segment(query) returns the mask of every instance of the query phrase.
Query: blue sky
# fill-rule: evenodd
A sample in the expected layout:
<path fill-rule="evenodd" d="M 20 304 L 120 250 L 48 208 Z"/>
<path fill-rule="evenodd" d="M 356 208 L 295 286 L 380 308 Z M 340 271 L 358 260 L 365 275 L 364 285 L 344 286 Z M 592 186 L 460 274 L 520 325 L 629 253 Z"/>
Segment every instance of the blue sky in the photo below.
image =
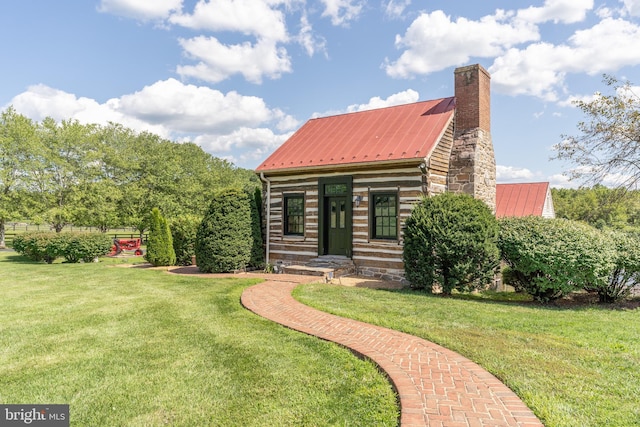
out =
<path fill-rule="evenodd" d="M 309 118 L 453 95 L 453 69 L 478 62 L 492 73 L 492 133 L 500 182 L 549 181 L 555 186 L 577 186 L 561 175 L 572 166 L 549 160 L 562 134 L 576 135 L 581 113 L 570 104 L 572 99 L 586 99 L 605 87 L 601 77 L 604 72 L 640 85 L 640 0 L 563 0 L 513 1 L 367 0 L 6 0 L 0 8 L 0 36 L 4 43 L 0 56 L 0 109 L 13 105 L 17 111 L 37 121 L 49 117 L 95 123 L 117 122 L 137 130 L 147 130 L 176 141 L 193 141 L 212 154 L 252 170 Z"/>

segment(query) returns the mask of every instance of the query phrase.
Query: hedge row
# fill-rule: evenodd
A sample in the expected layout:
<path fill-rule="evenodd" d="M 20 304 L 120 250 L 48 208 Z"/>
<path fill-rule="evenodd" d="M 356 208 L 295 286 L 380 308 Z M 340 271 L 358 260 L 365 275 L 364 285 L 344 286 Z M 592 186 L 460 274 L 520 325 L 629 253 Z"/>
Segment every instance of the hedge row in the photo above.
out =
<path fill-rule="evenodd" d="M 498 222 L 485 204 L 466 195 L 447 193 L 423 199 L 415 206 L 405 224 L 403 257 L 406 277 L 412 287 L 431 292 L 438 288 L 445 296 L 454 290 L 467 291 L 484 287 L 498 270 L 498 259 L 502 258 L 507 267 L 503 269 L 503 279 L 518 290 L 527 292 L 537 300 L 547 302 L 579 290 L 597 293 L 601 302 L 613 302 L 627 297 L 635 286 L 640 285 L 640 237 L 619 232 L 599 230 L 583 223 L 561 219 L 545 219 L 540 217 L 506 218 Z"/>
<path fill-rule="evenodd" d="M 588 225 L 564 219 L 546 219 L 538 217 L 500 219 L 500 234 L 498 243 L 503 259 L 508 267 L 504 272 L 504 280 L 518 290 L 525 291 L 538 300 L 544 302 L 559 298 L 571 292 L 582 290 L 598 293 L 601 302 L 613 302 L 628 296 L 632 288 L 640 283 L 640 239 L 620 232 L 598 230 Z"/>
<path fill-rule="evenodd" d="M 111 237 L 105 234 L 97 233 L 82 233 L 68 232 L 62 233 L 40 232 L 33 232 L 16 235 L 13 241 L 13 248 L 19 253 L 34 261 L 44 261 L 50 264 L 59 258 L 63 257 L 67 262 L 76 263 L 82 261 L 87 262 L 91 262 L 96 258 L 107 254 L 110 252 L 113 242 Z"/>

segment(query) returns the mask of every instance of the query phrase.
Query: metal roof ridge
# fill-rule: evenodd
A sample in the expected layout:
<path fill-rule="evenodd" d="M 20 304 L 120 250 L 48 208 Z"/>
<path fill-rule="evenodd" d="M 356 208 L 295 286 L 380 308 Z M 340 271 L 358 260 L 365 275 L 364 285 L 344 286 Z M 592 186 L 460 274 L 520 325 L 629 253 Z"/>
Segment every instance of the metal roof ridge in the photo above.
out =
<path fill-rule="evenodd" d="M 309 121 L 313 120 L 324 119 L 343 116 L 349 115 L 369 112 L 374 111 L 378 111 L 388 109 L 404 107 L 415 105 L 423 103 L 438 102 L 448 99 L 455 99 L 454 95 L 449 97 L 445 97 L 427 100 L 412 102 L 403 104 L 391 105 L 387 106 L 368 109 L 333 114 L 325 116 L 314 117 L 309 119 Z"/>

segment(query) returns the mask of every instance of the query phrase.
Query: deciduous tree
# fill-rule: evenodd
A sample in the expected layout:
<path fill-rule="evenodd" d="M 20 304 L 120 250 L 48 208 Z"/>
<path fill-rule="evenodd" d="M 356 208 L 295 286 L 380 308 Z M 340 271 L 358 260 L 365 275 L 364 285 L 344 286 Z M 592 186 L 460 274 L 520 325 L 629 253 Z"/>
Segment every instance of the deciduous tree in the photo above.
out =
<path fill-rule="evenodd" d="M 31 158 L 36 150 L 37 142 L 35 134 L 35 124 L 29 119 L 17 113 L 11 106 L 0 114 L 0 248 L 5 248 L 5 228 L 8 221 L 16 220 L 28 214 L 28 196 L 27 189 L 29 180 L 31 176 L 29 168 Z"/>
<path fill-rule="evenodd" d="M 636 188 L 640 182 L 640 99 L 637 88 L 627 81 L 623 83 L 611 76 L 605 76 L 604 81 L 609 88 L 613 90 L 613 94 L 596 93 L 592 100 L 580 100 L 573 103 L 585 114 L 586 119 L 578 123 L 579 134 L 575 136 L 563 136 L 563 141 L 554 147 L 556 151 L 555 159 L 566 160 L 576 166 L 568 174 L 574 179 L 578 179 L 590 184 L 602 183 L 606 180 L 615 179 L 621 187 Z"/>

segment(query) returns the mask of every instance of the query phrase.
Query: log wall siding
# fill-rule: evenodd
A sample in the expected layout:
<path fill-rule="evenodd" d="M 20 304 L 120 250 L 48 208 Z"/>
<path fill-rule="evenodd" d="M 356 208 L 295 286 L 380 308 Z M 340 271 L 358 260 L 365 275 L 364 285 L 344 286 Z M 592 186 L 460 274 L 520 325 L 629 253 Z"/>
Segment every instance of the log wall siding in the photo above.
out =
<path fill-rule="evenodd" d="M 269 177 L 271 184 L 270 261 L 275 264 L 288 265 L 307 262 L 318 256 L 319 209 L 318 178 L 335 177 L 350 175 L 353 179 L 352 197 L 360 196 L 359 207 L 352 200 L 353 244 L 352 258 L 359 274 L 366 276 L 402 281 L 404 276 L 403 261 L 403 226 L 413 207 L 424 194 L 436 194 L 446 191 L 450 152 L 453 144 L 453 123 L 451 123 L 429 159 L 424 159 L 428 167 L 427 174 L 423 176 L 418 162 L 414 165 L 379 167 L 375 169 L 360 169 L 343 173 L 316 173 Z M 398 238 L 394 240 L 372 239 L 369 225 L 370 217 L 370 196 L 372 192 L 393 192 L 398 194 Z M 289 194 L 303 194 L 305 202 L 305 227 L 303 236 L 287 236 L 283 234 L 284 197 Z"/>
<path fill-rule="evenodd" d="M 318 236 L 318 184 L 317 177 L 309 176 L 294 176 L 280 178 L 274 177 L 270 178 L 271 184 L 271 205 L 269 254 L 270 262 L 274 264 L 291 265 L 297 263 L 304 263 L 317 256 Z M 283 234 L 284 196 L 295 194 L 300 194 L 304 195 L 305 215 L 304 236 L 287 236 Z"/>
<path fill-rule="evenodd" d="M 402 225 L 411 212 L 413 206 L 423 194 L 423 178 L 418 165 L 414 167 L 404 167 L 392 169 L 379 169 L 356 172 L 349 174 L 353 179 L 353 196 L 361 196 L 360 206 L 353 205 L 353 260 L 360 274 L 373 277 L 381 277 L 401 280 L 403 276 L 402 247 Z M 288 265 L 307 262 L 317 256 L 319 220 L 318 213 L 318 179 L 327 175 L 299 175 L 283 177 L 271 177 L 270 261 L 276 264 Z M 398 228 L 400 236 L 397 240 L 381 240 L 371 239 L 369 225 L 369 208 L 370 192 L 398 192 L 399 209 Z M 283 215 L 284 197 L 289 194 L 303 194 L 305 199 L 305 228 L 303 236 L 283 236 Z"/>
<path fill-rule="evenodd" d="M 429 158 L 427 179 L 428 185 L 428 194 L 432 195 L 442 193 L 447 191 L 448 185 L 447 176 L 448 178 L 451 153 L 454 139 L 454 124 L 452 120 L 440 141 Z"/>

